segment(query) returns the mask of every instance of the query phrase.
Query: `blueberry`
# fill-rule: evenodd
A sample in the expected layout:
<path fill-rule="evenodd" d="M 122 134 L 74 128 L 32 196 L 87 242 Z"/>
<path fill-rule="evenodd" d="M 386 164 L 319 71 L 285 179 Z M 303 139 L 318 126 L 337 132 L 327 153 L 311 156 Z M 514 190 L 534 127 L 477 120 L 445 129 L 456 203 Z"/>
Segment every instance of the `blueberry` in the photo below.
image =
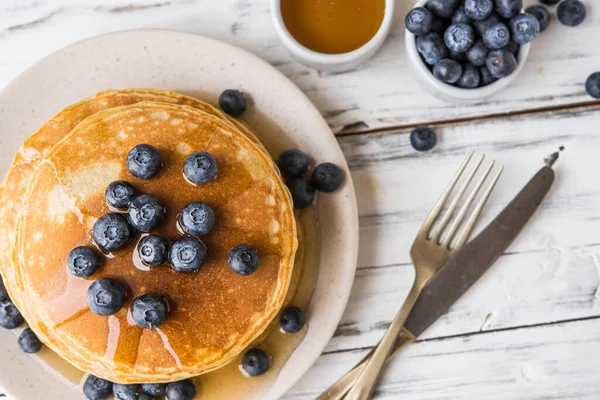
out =
<path fill-rule="evenodd" d="M 462 24 L 451 24 L 447 29 L 444 35 L 444 41 L 447 48 L 451 51 L 459 53 L 466 52 L 473 44 L 475 40 L 475 35 L 473 30 L 470 25 Z"/>
<path fill-rule="evenodd" d="M 600 98 L 600 72 L 597 72 L 592 74 L 587 78 L 585 86 L 586 88 L 586 92 L 591 96 L 594 98 Z"/>
<path fill-rule="evenodd" d="M 166 387 L 166 398 L 169 400 L 192 400 L 196 396 L 197 390 L 195 385 L 192 380 L 188 379 L 180 381 L 169 383 Z"/>
<path fill-rule="evenodd" d="M 537 19 L 532 14 L 522 13 L 511 19 L 509 25 L 512 35 L 512 40 L 518 44 L 521 45 L 528 43 L 535 39 L 538 35 L 540 31 L 540 25 Z"/>
<path fill-rule="evenodd" d="M 482 66 L 479 70 L 481 79 L 480 82 L 480 86 L 486 86 L 493 83 L 497 81 L 498 79 L 493 76 L 486 66 Z"/>
<path fill-rule="evenodd" d="M 456 9 L 456 10 L 452 16 L 451 21 L 454 24 L 470 24 L 473 22 L 472 21 L 466 13 L 464 8 L 465 7 L 461 6 Z"/>
<path fill-rule="evenodd" d="M 435 15 L 441 18 L 450 18 L 458 5 L 459 0 L 429 0 L 427 3 L 427 8 Z"/>
<path fill-rule="evenodd" d="M 110 278 L 103 278 L 93 282 L 89 288 L 87 294 L 87 302 L 91 311 L 98 315 L 107 316 L 117 313 L 123 306 L 126 296 L 126 291 L 121 284 Z"/>
<path fill-rule="evenodd" d="M 199 202 L 194 202 L 185 206 L 182 210 L 179 216 L 179 223 L 183 231 L 188 234 L 194 236 L 205 235 L 211 231 L 215 222 L 215 214 L 211 207 L 206 204 Z"/>
<path fill-rule="evenodd" d="M 113 392 L 115 400 L 137 400 L 138 398 L 137 391 L 138 393 L 139 385 L 137 384 L 121 384 L 113 383 Z"/>
<path fill-rule="evenodd" d="M 490 50 L 484 43 L 482 39 L 478 39 L 470 49 L 466 53 L 466 58 L 471 64 L 479 67 L 485 65 L 486 58 Z"/>
<path fill-rule="evenodd" d="M 80 246 L 72 250 L 68 255 L 67 266 L 70 273 L 77 277 L 83 278 L 92 276 L 102 264 L 102 257 L 94 250 L 88 247 Z"/>
<path fill-rule="evenodd" d="M 42 343 L 35 334 L 30 328 L 26 328 L 20 335 L 18 339 L 18 343 L 20 348 L 23 352 L 31 354 L 36 353 L 40 351 L 42 347 Z"/>
<path fill-rule="evenodd" d="M 405 19 L 405 23 L 406 27 L 409 31 L 415 35 L 422 35 L 427 33 L 431 30 L 433 22 L 433 14 L 427 9 L 422 7 L 418 7 L 412 9 L 407 15 Z"/>
<path fill-rule="evenodd" d="M 526 8 L 526 13 L 533 15 L 538 21 L 540 25 L 540 32 L 545 31 L 550 24 L 552 19 L 551 15 L 549 11 L 546 7 L 539 5 L 534 5 Z"/>
<path fill-rule="evenodd" d="M 496 11 L 501 17 L 506 18 L 511 18 L 519 14 L 523 7 L 523 0 L 495 0 L 496 6 Z"/>
<path fill-rule="evenodd" d="M 418 36 L 416 40 L 417 49 L 420 54 L 423 58 L 425 62 L 430 65 L 435 65 L 439 61 L 447 56 L 448 50 L 444 44 L 443 40 L 439 34 L 432 32 L 422 36 Z"/>
<path fill-rule="evenodd" d="M 86 379 L 83 388 L 83 392 L 88 400 L 107 400 L 112 393 L 113 383 L 93 375 L 89 375 Z"/>
<path fill-rule="evenodd" d="M 488 48 L 493 49 L 499 49 L 503 48 L 507 45 L 510 40 L 510 32 L 508 28 L 505 24 L 501 23 L 496 23 L 487 27 L 482 37 L 484 43 Z"/>
<path fill-rule="evenodd" d="M 152 196 L 144 194 L 134 199 L 128 207 L 127 214 L 129 223 L 136 229 L 142 232 L 149 232 L 157 228 L 164 219 L 166 211 L 163 205 L 157 199 Z"/>
<path fill-rule="evenodd" d="M 149 235 L 142 239 L 138 246 L 138 252 L 140 259 L 145 265 L 152 266 L 159 266 L 167 261 L 169 248 L 169 241 L 161 236 L 155 235 Z"/>
<path fill-rule="evenodd" d="M 157 397 L 165 394 L 166 384 L 162 383 L 151 383 L 149 384 L 142 384 L 141 387 L 143 392 L 151 396 Z"/>
<path fill-rule="evenodd" d="M 470 64 L 465 64 L 463 67 L 463 73 L 460 79 L 456 83 L 458 87 L 470 89 L 477 88 L 480 82 L 480 74 L 478 68 Z"/>
<path fill-rule="evenodd" d="M 500 18 L 497 14 L 493 13 L 492 13 L 488 19 L 481 21 L 475 21 L 473 24 L 475 31 L 477 35 L 482 36 L 486 28 L 491 25 L 497 23 L 502 22 Z"/>
<path fill-rule="evenodd" d="M 548 6 L 552 6 L 557 4 L 562 0 L 540 0 L 541 3 L 546 5 Z"/>
<path fill-rule="evenodd" d="M 492 12 L 494 7 L 493 0 L 465 0 L 464 5 L 465 12 L 470 19 L 477 21 L 482 21 L 486 19 L 490 16 Z"/>
<path fill-rule="evenodd" d="M 93 237 L 96 244 L 103 250 L 111 252 L 119 250 L 125 247 L 130 242 L 133 237 L 133 229 L 125 216 L 117 213 L 108 213 L 98 219 L 94 225 L 93 230 Z"/>
<path fill-rule="evenodd" d="M 9 298 L 5 298 L 4 300 L 0 300 L 0 327 L 7 329 L 13 329 L 18 327 L 24 323 L 24 319 L 20 312 Z"/>
<path fill-rule="evenodd" d="M 456 61 L 448 59 L 444 59 L 435 64 L 433 72 L 435 77 L 441 81 L 448 83 L 453 83 L 457 82 L 460 78 L 462 74 L 462 68 L 461 64 Z"/>
<path fill-rule="evenodd" d="M 586 16 L 586 7 L 581 1 L 577 0 L 566 0 L 558 5 L 557 14 L 558 18 L 561 23 L 567 26 L 573 27 L 578 25 L 582 23 Z"/>
<path fill-rule="evenodd" d="M 294 179 L 290 179 L 285 182 L 291 194 L 293 202 L 295 208 L 302 209 L 312 205 L 316 194 L 316 190 L 308 180 L 301 178 Z"/>
<path fill-rule="evenodd" d="M 512 53 L 516 57 L 519 51 L 520 47 L 518 44 L 511 40 L 510 40 L 508 44 L 504 47 L 504 49 Z"/>
<path fill-rule="evenodd" d="M 262 350 L 255 348 L 246 352 L 243 357 L 242 362 L 242 367 L 249 375 L 254 377 L 262 375 L 267 372 L 270 367 L 271 362 L 270 358 L 267 353 Z"/>
<path fill-rule="evenodd" d="M 311 180 L 312 187 L 321 192 L 329 193 L 335 191 L 342 185 L 343 179 L 342 171 L 335 165 L 331 163 L 321 163 L 313 170 Z"/>
<path fill-rule="evenodd" d="M 462 52 L 460 53 L 451 51 L 449 54 L 449 58 L 453 60 L 461 62 L 466 60 L 466 53 Z"/>
<path fill-rule="evenodd" d="M 236 273 L 244 276 L 252 274 L 257 269 L 259 262 L 259 257 L 257 251 L 252 247 L 248 245 L 238 245 L 230 251 L 228 258 L 228 262 L 231 269 Z"/>
<path fill-rule="evenodd" d="M 514 72 L 517 68 L 517 64 L 516 59 L 513 54 L 506 50 L 503 49 L 491 51 L 488 55 L 486 62 L 486 67 L 495 78 L 503 78 L 508 76 Z"/>
<path fill-rule="evenodd" d="M 280 324 L 283 331 L 287 333 L 296 333 L 300 331 L 304 326 L 306 322 L 306 315 L 302 310 L 297 307 L 287 307 L 282 313 L 280 317 Z"/>
<path fill-rule="evenodd" d="M 207 152 L 196 152 L 187 157 L 184 163 L 184 176 L 190 181 L 196 184 L 203 184 L 215 179 L 217 172 L 217 163 L 213 156 Z"/>
<path fill-rule="evenodd" d="M 447 19 L 438 18 L 434 16 L 431 29 L 431 32 L 436 33 L 440 35 L 442 35 L 450 24 Z"/>
<path fill-rule="evenodd" d="M 291 149 L 285 151 L 281 153 L 278 159 L 278 166 L 282 174 L 286 177 L 291 178 L 295 178 L 303 176 L 308 170 L 309 166 L 309 160 L 307 156 L 301 151 L 297 149 Z"/>
<path fill-rule="evenodd" d="M 108 205 L 115 208 L 122 209 L 127 207 L 134 197 L 134 190 L 131 184 L 122 180 L 118 180 L 120 181 L 115 181 L 109 184 L 105 192 L 105 198 Z"/>
<path fill-rule="evenodd" d="M 207 249 L 203 242 L 194 237 L 184 237 L 174 242 L 169 251 L 169 262 L 171 266 L 176 272 L 183 273 L 190 273 L 198 271 L 205 263 L 207 255 Z"/>
<path fill-rule="evenodd" d="M 248 105 L 247 101 L 244 95 L 238 90 L 227 89 L 221 93 L 218 101 L 219 105 L 223 111 L 229 115 L 234 117 L 238 117 L 242 115 L 246 110 Z"/>
<path fill-rule="evenodd" d="M 432 149 L 436 145 L 437 139 L 435 132 L 427 126 L 419 126 L 412 131 L 410 135 L 410 141 L 413 148 L 418 151 L 427 151 Z"/>
<path fill-rule="evenodd" d="M 149 179 L 155 175 L 159 171 L 162 166 L 162 159 L 158 150 L 153 146 L 146 144 L 141 144 L 134 147 L 128 154 L 126 163 L 129 170 L 135 177 L 142 179 Z"/>
<path fill-rule="evenodd" d="M 132 318 L 137 325 L 145 329 L 149 329 L 151 330 L 162 324 L 166 319 L 169 308 L 167 300 L 161 296 L 150 294 L 146 294 L 137 298 L 132 302 L 131 309 Z"/>

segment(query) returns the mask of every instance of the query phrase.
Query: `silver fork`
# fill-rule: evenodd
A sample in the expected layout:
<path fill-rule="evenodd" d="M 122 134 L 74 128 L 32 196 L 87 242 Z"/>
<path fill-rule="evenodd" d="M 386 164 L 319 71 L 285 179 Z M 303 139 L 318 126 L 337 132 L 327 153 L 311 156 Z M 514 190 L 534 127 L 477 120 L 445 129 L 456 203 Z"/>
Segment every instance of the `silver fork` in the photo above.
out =
<path fill-rule="evenodd" d="M 473 210 L 455 241 L 455 237 L 477 195 L 483 186 L 494 165 L 493 160 L 475 186 L 468 195 L 463 205 L 447 230 L 446 229 L 461 199 L 465 194 L 483 161 L 485 156 L 481 157 L 467 177 L 436 226 L 435 223 L 439 217 L 454 188 L 463 174 L 472 157 L 472 152 L 465 159 L 438 201 L 434 206 L 417 235 L 410 251 L 416 274 L 415 281 L 407 298 L 379 343 L 367 359 L 360 364 L 358 368 L 362 367 L 361 371 L 352 370 L 357 377 L 352 387 L 346 396 L 345 400 L 368 400 L 371 396 L 385 363 L 392 352 L 406 320 L 420 293 L 426 285 L 447 262 L 450 258 L 464 246 L 494 187 L 503 171 L 502 166 L 497 172 Z M 319 399 L 333 397 L 326 397 L 322 395 Z M 325 394 L 330 393 L 329 389 Z"/>

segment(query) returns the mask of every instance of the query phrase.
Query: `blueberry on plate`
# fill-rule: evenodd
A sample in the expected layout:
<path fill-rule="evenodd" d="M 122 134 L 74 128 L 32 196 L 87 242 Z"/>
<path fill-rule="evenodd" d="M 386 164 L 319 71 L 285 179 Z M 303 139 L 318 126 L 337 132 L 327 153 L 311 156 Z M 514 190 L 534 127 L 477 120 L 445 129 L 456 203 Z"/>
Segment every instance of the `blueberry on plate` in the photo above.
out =
<path fill-rule="evenodd" d="M 465 0 L 464 5 L 465 11 L 468 17 L 476 21 L 482 21 L 488 18 L 491 14 L 493 10 L 494 6 L 493 0 Z"/>
<path fill-rule="evenodd" d="M 458 81 L 462 75 L 462 67 L 460 63 L 456 61 L 448 59 L 443 59 L 438 62 L 434 67 L 433 72 L 434 76 L 439 80 L 448 83 L 454 83 Z"/>
<path fill-rule="evenodd" d="M 308 170 L 309 166 L 309 160 L 305 153 L 297 149 L 291 149 L 285 151 L 281 153 L 278 159 L 278 166 L 281 172 L 285 177 L 290 178 L 295 178 L 303 176 Z"/>
<path fill-rule="evenodd" d="M 187 157 L 184 163 L 184 176 L 190 181 L 196 184 L 204 184 L 214 179 L 217 174 L 217 162 L 211 154 L 207 152 L 196 152 Z"/>
<path fill-rule="evenodd" d="M 143 238 L 138 245 L 138 252 L 140 259 L 145 265 L 152 266 L 158 266 L 165 263 L 167 261 L 169 248 L 169 241 L 161 236 L 155 235 L 150 235 Z"/>
<path fill-rule="evenodd" d="M 145 329 L 149 329 L 151 330 L 159 326 L 166 320 L 167 314 L 169 311 L 169 305 L 166 299 L 162 296 L 151 294 L 146 294 L 137 298 L 132 302 L 131 309 L 132 318 L 137 325 Z"/>
<path fill-rule="evenodd" d="M 316 190 L 308 180 L 301 178 L 297 178 L 293 179 L 290 179 L 285 182 L 291 194 L 293 202 L 295 208 L 302 209 L 312 205 L 316 194 Z"/>
<path fill-rule="evenodd" d="M 500 49 L 505 47 L 509 43 L 510 39 L 510 32 L 508 28 L 505 24 L 501 23 L 496 23 L 491 25 L 486 28 L 482 37 L 484 43 L 488 48 L 493 49 Z"/>
<path fill-rule="evenodd" d="M 523 7 L 523 0 L 495 0 L 496 6 L 496 12 L 502 17 L 507 19 L 515 16 L 520 13 Z"/>
<path fill-rule="evenodd" d="M 492 24 L 502 22 L 500 18 L 496 13 L 492 13 L 488 19 L 481 21 L 475 21 L 473 24 L 475 31 L 477 35 L 482 36 L 486 28 Z"/>
<path fill-rule="evenodd" d="M 441 18 L 450 18 L 457 7 L 459 3 L 459 0 L 429 0 L 427 3 L 427 8 L 435 15 Z"/>
<path fill-rule="evenodd" d="M 102 264 L 102 256 L 97 253 L 96 251 L 89 247 L 79 246 L 74 249 L 69 253 L 67 261 L 67 266 L 70 273 L 75 276 L 83 278 L 92 276 Z"/>
<path fill-rule="evenodd" d="M 448 53 L 448 49 L 446 47 L 442 38 L 438 33 L 431 32 L 427 34 L 417 37 L 416 42 L 417 50 L 427 64 L 434 65 L 442 59 L 446 57 Z"/>
<path fill-rule="evenodd" d="M 107 380 L 97 377 L 93 375 L 89 375 L 86 379 L 83 388 L 83 392 L 88 400 L 107 400 L 112 393 L 113 383 Z"/>
<path fill-rule="evenodd" d="M 155 397 L 161 396 L 165 394 L 166 387 L 166 383 L 151 383 L 147 384 L 142 384 L 141 387 L 142 391 L 146 394 Z"/>
<path fill-rule="evenodd" d="M 430 150 L 436 145 L 437 139 L 435 132 L 427 126 L 419 126 L 412 131 L 410 135 L 410 141 L 413 148 L 418 151 L 426 151 Z"/>
<path fill-rule="evenodd" d="M 488 55 L 486 62 L 486 67 L 495 78 L 503 78 L 508 76 L 514 72 L 517 68 L 517 64 L 516 59 L 514 55 L 508 51 L 504 49 L 497 50 L 491 51 Z"/>
<path fill-rule="evenodd" d="M 121 214 L 115 213 L 108 213 L 98 219 L 94 225 L 93 230 L 93 237 L 96 244 L 103 250 L 111 252 L 119 250 L 125 247 L 130 242 L 133 237 L 133 230 L 126 217 Z"/>
<path fill-rule="evenodd" d="M 533 15 L 538 21 L 540 25 L 540 32 L 545 31 L 550 24 L 552 18 L 550 13 L 548 9 L 541 5 L 532 5 L 526 9 L 526 13 Z"/>
<path fill-rule="evenodd" d="M 516 16 L 510 20 L 509 25 L 512 35 L 512 40 L 518 44 L 521 45 L 528 43 L 535 39 L 538 35 L 540 31 L 540 25 L 537 19 L 532 14 L 523 13 Z"/>
<path fill-rule="evenodd" d="M 163 220 L 166 212 L 165 208 L 157 199 L 149 195 L 145 194 L 135 198 L 128 207 L 127 214 L 129 223 L 137 230 L 143 232 L 149 232 L 158 227 Z"/>
<path fill-rule="evenodd" d="M 192 400 L 196 396 L 197 390 L 195 385 L 191 379 L 184 380 L 167 384 L 165 391 L 168 400 Z"/>
<path fill-rule="evenodd" d="M 21 350 L 26 353 L 31 354 L 36 353 L 40 351 L 42 347 L 42 343 L 35 334 L 30 328 L 26 328 L 20 335 L 18 339 L 18 343 Z"/>
<path fill-rule="evenodd" d="M 194 202 L 186 205 L 179 214 L 179 224 L 182 230 L 186 233 L 193 236 L 205 235 L 211 231 L 215 222 L 215 215 L 213 209 L 205 203 L 198 202 Z"/>
<path fill-rule="evenodd" d="M 7 329 L 13 329 L 18 327 L 24 323 L 24 319 L 20 312 L 14 304 L 11 299 L 7 298 L 0 300 L 0 327 Z"/>
<path fill-rule="evenodd" d="M 343 173 L 337 166 L 331 163 L 321 163 L 313 170 L 311 180 L 312 187 L 321 192 L 328 193 L 335 191 L 343 184 Z"/>
<path fill-rule="evenodd" d="M 190 273 L 198 271 L 205 263 L 207 255 L 207 249 L 203 242 L 194 237 L 184 237 L 174 242 L 169 251 L 169 262 L 171 266 L 176 272 L 183 273 Z"/>
<path fill-rule="evenodd" d="M 412 33 L 416 35 L 422 35 L 427 33 L 431 30 L 433 22 L 433 15 L 428 9 L 421 7 L 416 7 L 411 10 L 407 15 L 405 19 L 405 24 L 407 29 Z"/>
<path fill-rule="evenodd" d="M 469 89 L 478 88 L 480 81 L 480 74 L 478 68 L 470 64 L 465 64 L 463 67 L 463 73 L 461 77 L 456 84 L 459 87 Z"/>
<path fill-rule="evenodd" d="M 262 375 L 267 372 L 270 367 L 271 362 L 270 358 L 267 353 L 260 349 L 255 348 L 246 352 L 243 357 L 242 362 L 242 367 L 247 374 L 254 377 Z"/>
<path fill-rule="evenodd" d="M 158 172 L 162 166 L 162 159 L 159 151 L 153 146 L 146 144 L 141 144 L 134 147 L 129 153 L 127 157 L 126 163 L 129 170 L 135 177 L 142 179 L 149 179 L 158 173 Z"/>
<path fill-rule="evenodd" d="M 280 317 L 280 325 L 282 330 L 287 333 L 296 333 L 300 331 L 304 326 L 306 322 L 306 315 L 300 308 L 296 307 L 287 307 L 282 313 Z"/>
<path fill-rule="evenodd" d="M 577 0 L 565 0 L 559 4 L 557 11 L 557 15 L 560 22 L 564 25 L 572 27 L 576 26 L 580 24 L 585 20 L 586 14 L 586 7 L 581 1 Z"/>
<path fill-rule="evenodd" d="M 497 81 L 498 79 L 493 76 L 486 66 L 482 66 L 479 70 L 480 74 L 480 86 L 486 86 L 493 83 Z"/>
<path fill-rule="evenodd" d="M 107 316 L 117 313 L 123 306 L 127 293 L 123 286 L 113 279 L 107 278 L 101 278 L 101 279 L 94 281 L 89 288 L 87 294 L 87 302 L 91 311 L 98 315 Z"/>
<path fill-rule="evenodd" d="M 469 49 L 473 44 L 475 40 L 475 35 L 473 30 L 470 25 L 462 24 L 451 24 L 447 29 L 444 34 L 444 42 L 447 48 L 451 51 L 458 53 L 463 53 Z"/>
<path fill-rule="evenodd" d="M 591 96 L 594 98 L 600 98 L 600 72 L 597 72 L 592 74 L 587 78 L 585 86 L 586 88 L 586 92 Z"/>
<path fill-rule="evenodd" d="M 520 48 L 520 46 L 516 43 L 514 41 L 510 40 L 506 46 L 505 45 L 504 49 L 512 53 L 516 57 Z"/>
<path fill-rule="evenodd" d="M 452 16 L 451 21 L 454 24 L 471 24 L 472 20 L 467 15 L 463 6 L 459 6 L 455 11 Z"/>
<path fill-rule="evenodd" d="M 490 50 L 484 43 L 482 39 L 478 39 L 470 49 L 466 53 L 466 58 L 472 65 L 480 67 L 484 65 L 488 54 Z"/>
<path fill-rule="evenodd" d="M 244 276 L 252 274 L 257 269 L 259 262 L 259 257 L 257 251 L 252 247 L 248 245 L 238 245 L 230 251 L 228 258 L 228 262 L 231 269 L 236 273 Z"/>
<path fill-rule="evenodd" d="M 221 93 L 218 102 L 221 109 L 227 114 L 234 117 L 238 117 L 242 115 L 246 110 L 248 105 L 247 101 L 244 95 L 239 90 L 227 89 Z"/>
<path fill-rule="evenodd" d="M 137 393 L 139 389 L 139 384 L 121 384 L 113 383 L 113 392 L 115 400 L 138 400 L 138 395 Z"/>
<path fill-rule="evenodd" d="M 552 6 L 557 4 L 562 0 L 540 0 L 541 3 L 548 6 Z"/>
<path fill-rule="evenodd" d="M 108 205 L 115 208 L 120 209 L 127 208 L 129 204 L 134 198 L 134 190 L 131 184 L 122 180 L 118 180 L 120 181 L 115 181 L 109 184 L 105 192 L 105 198 Z"/>

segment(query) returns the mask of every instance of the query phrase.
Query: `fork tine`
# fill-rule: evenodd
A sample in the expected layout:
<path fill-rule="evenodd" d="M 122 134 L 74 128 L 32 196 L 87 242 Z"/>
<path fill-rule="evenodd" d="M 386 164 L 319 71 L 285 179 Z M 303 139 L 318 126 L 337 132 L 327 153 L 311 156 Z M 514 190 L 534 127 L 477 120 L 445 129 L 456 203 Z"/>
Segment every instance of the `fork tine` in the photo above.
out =
<path fill-rule="evenodd" d="M 448 185 L 445 189 L 441 196 L 435 204 L 433 208 L 425 220 L 423 224 L 421 229 L 420 234 L 427 237 L 430 230 L 434 222 L 438 216 L 444 205 L 451 193 L 474 153 L 475 152 L 471 152 L 464 160 Z"/>
<path fill-rule="evenodd" d="M 499 178 L 502 173 L 504 168 L 500 167 L 494 178 L 482 197 L 474 210 L 470 216 L 467 223 L 460 234 L 458 239 L 455 245 L 454 249 L 458 249 L 462 247 L 466 242 L 476 222 L 480 215 L 482 210 L 490 196 Z"/>
<path fill-rule="evenodd" d="M 432 240 L 439 242 L 443 231 L 451 218 L 460 200 L 463 196 L 468 187 L 479 168 L 483 161 L 486 156 L 482 156 L 479 160 L 476 165 L 471 172 L 468 177 L 459 190 L 459 191 L 451 202 L 447 210 L 432 235 Z"/>

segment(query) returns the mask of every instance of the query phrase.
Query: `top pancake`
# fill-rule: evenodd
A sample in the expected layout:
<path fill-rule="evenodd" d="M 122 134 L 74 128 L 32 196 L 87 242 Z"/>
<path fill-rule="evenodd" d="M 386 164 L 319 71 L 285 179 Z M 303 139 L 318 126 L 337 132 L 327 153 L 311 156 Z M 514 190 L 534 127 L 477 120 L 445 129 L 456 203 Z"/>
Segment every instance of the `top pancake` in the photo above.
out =
<path fill-rule="evenodd" d="M 196 375 L 218 368 L 240 352 L 265 329 L 281 307 L 289 284 L 297 242 L 291 199 L 271 159 L 252 141 L 218 118 L 189 107 L 157 103 L 141 103 L 102 111 L 86 119 L 52 150 L 36 170 L 25 198 L 27 209 L 20 219 L 17 251 L 21 282 L 33 313 L 24 317 L 40 331 L 50 331 L 78 357 L 59 351 L 62 356 L 84 370 L 116 382 L 164 382 Z M 202 200 L 214 208 L 216 216 L 215 229 L 202 238 L 208 248 L 208 262 L 196 274 L 178 274 L 165 266 L 146 271 L 136 269 L 132 262 L 133 246 L 118 252 L 91 278 L 86 280 L 71 276 L 66 269 L 66 257 L 73 247 L 91 244 L 91 228 L 96 219 L 108 211 L 104 198 L 104 190 L 109 183 L 119 179 L 129 180 L 139 192 L 154 195 L 167 207 L 167 219 L 156 232 L 170 239 L 180 238 L 175 222 L 177 213 L 189 202 Z M 91 281 L 108 276 L 125 283 L 129 290 L 128 302 L 120 312 L 110 317 L 95 316 L 87 307 L 85 296 Z M 143 330 L 128 321 L 128 307 L 134 298 L 145 293 L 162 294 L 169 299 L 171 310 L 166 322 L 154 331 Z M 159 148 L 165 164 L 158 176 L 149 180 L 136 179 L 126 170 L 125 159 L 129 150 L 139 143 L 147 143 Z M 209 151 L 216 159 L 220 169 L 216 180 L 204 185 L 194 186 L 185 181 L 182 172 L 184 159 L 194 151 Z M 238 244 L 250 244 L 258 250 L 260 261 L 258 270 L 250 276 L 237 276 L 227 265 L 227 254 Z"/>

